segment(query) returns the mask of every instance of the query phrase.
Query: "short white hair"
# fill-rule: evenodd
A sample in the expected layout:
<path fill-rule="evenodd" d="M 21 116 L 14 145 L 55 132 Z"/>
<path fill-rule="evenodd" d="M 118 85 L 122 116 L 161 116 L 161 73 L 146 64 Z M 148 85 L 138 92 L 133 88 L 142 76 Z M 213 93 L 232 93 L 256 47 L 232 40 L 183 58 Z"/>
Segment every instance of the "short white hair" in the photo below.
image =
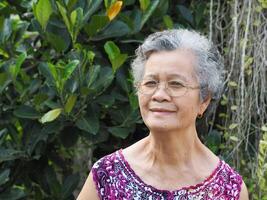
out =
<path fill-rule="evenodd" d="M 217 49 L 206 37 L 200 34 L 195 31 L 191 31 L 186 29 L 174 29 L 172 30 L 166 30 L 161 32 L 157 32 L 150 35 L 146 38 L 142 45 L 139 46 L 136 51 L 136 57 L 133 61 L 131 66 L 135 84 L 141 81 L 143 77 L 145 64 L 149 57 L 151 53 L 155 52 L 164 51 L 172 51 L 178 49 L 188 49 L 193 52 L 197 59 L 197 63 L 195 67 L 196 76 L 200 86 L 200 96 L 201 100 L 205 100 L 209 94 L 213 100 L 220 99 L 223 87 L 223 81 L 224 77 L 223 70 L 224 67 L 222 58 Z"/>

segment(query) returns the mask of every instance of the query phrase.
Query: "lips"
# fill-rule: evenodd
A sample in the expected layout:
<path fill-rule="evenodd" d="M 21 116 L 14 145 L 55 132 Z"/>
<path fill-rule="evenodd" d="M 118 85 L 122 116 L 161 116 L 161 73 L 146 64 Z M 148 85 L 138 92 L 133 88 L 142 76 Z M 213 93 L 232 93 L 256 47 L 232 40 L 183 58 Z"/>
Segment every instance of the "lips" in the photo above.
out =
<path fill-rule="evenodd" d="M 153 112 L 164 113 L 169 113 L 174 112 L 176 111 L 168 109 L 162 108 L 150 108 L 149 110 Z"/>

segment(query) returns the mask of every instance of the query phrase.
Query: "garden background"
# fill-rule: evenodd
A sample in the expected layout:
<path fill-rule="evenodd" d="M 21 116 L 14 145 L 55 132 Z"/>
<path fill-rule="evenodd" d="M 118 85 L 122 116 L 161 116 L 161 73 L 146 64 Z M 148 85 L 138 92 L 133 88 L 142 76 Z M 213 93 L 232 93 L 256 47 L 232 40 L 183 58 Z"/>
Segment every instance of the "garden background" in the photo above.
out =
<path fill-rule="evenodd" d="M 224 57 L 226 76 L 224 94 L 218 103 L 216 113 L 198 123 L 198 132 L 203 142 L 215 153 L 225 160 L 242 175 L 250 193 L 250 199 L 267 200 L 267 93 L 266 89 L 267 61 L 267 0 L 212 0 L 206 1 L 186 0 L 122 0 L 0 0 L 0 200 L 30 199 L 35 200 L 43 199 L 50 200 L 73 200 L 78 194 L 93 163 L 102 156 L 131 144 L 147 135 L 147 131 L 140 117 L 137 100 L 132 84 L 130 65 L 135 50 L 151 32 L 181 27 L 200 31 L 213 40 Z"/>

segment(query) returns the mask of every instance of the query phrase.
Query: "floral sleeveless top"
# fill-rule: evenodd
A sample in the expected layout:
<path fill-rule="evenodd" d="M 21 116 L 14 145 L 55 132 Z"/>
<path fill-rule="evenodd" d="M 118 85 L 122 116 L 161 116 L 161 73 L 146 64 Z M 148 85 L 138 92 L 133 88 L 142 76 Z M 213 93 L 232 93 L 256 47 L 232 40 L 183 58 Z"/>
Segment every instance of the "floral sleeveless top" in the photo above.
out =
<path fill-rule="evenodd" d="M 162 190 L 157 189 L 143 182 L 134 172 L 124 157 L 121 149 L 113 153 L 102 158 L 94 164 L 92 169 L 93 179 L 95 183 L 98 194 L 101 200 L 238 200 L 240 194 L 242 182 L 242 177 L 229 166 L 225 161 L 221 160 L 216 168 L 210 176 L 202 182 L 196 185 L 182 188 L 174 191 Z"/>

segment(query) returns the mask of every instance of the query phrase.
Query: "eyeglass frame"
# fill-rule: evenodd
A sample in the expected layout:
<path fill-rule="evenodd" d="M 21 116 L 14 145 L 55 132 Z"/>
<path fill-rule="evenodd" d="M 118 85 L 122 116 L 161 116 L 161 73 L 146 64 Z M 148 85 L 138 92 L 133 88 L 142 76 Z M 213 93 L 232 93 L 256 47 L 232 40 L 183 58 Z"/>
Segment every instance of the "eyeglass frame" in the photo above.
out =
<path fill-rule="evenodd" d="M 169 96 L 174 97 L 181 97 L 185 95 L 188 91 L 188 89 L 193 89 L 191 90 L 197 89 L 201 89 L 205 87 L 198 86 L 194 86 L 196 87 L 191 86 L 181 83 L 180 83 L 185 89 L 186 87 L 186 90 L 184 94 L 180 96 L 175 96 L 171 95 L 168 87 L 168 81 L 162 81 L 163 84 L 164 82 L 164 88 L 167 92 Z M 137 92 L 140 92 L 142 94 L 149 96 L 154 94 L 159 88 L 159 86 L 161 82 L 157 81 L 157 85 L 155 89 L 155 91 L 154 91 L 150 94 L 143 93 L 139 91 L 141 90 L 139 89 L 142 83 L 142 81 L 146 80 L 144 79 L 140 81 L 135 84 L 135 88 L 137 88 Z"/>

